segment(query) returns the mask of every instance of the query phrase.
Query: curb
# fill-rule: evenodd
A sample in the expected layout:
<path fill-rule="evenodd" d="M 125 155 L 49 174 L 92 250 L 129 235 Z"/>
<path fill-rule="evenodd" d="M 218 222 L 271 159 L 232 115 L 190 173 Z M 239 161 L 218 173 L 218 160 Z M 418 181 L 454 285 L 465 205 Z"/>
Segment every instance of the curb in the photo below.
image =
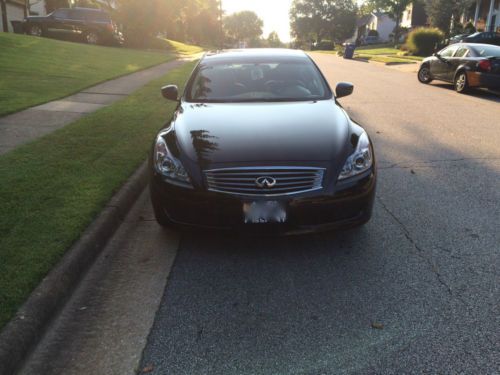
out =
<path fill-rule="evenodd" d="M 148 173 L 147 162 L 144 162 L 113 197 L 98 216 L 85 231 L 80 238 L 67 252 L 56 266 L 49 273 L 35 289 L 13 318 L 0 333 L 0 374 L 15 374 L 20 368 L 26 358 L 43 336 L 48 326 L 66 302 L 87 270 L 104 248 L 108 241 L 119 227 L 132 206 L 147 185 L 147 177 Z"/>
<path fill-rule="evenodd" d="M 410 61 L 408 62 L 388 62 L 384 64 L 388 66 L 403 65 L 408 65 L 417 64 L 417 61 Z"/>

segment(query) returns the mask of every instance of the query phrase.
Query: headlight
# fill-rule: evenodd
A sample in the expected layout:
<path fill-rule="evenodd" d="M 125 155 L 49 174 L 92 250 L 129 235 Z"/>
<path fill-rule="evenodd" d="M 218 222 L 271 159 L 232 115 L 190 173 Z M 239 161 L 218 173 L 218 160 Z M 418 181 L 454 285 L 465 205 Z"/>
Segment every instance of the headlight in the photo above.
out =
<path fill-rule="evenodd" d="M 373 157 L 369 139 L 367 134 L 364 131 L 359 138 L 357 146 L 355 151 L 347 160 L 340 174 L 338 179 L 341 180 L 358 175 L 368 170 L 372 167 L 373 163 Z"/>
<path fill-rule="evenodd" d="M 163 137 L 164 134 L 160 134 L 157 139 L 154 150 L 154 162 L 157 172 L 159 173 L 167 179 L 174 183 L 180 184 L 183 186 L 191 186 L 191 181 L 185 169 L 182 165 L 180 161 L 171 154 Z"/>

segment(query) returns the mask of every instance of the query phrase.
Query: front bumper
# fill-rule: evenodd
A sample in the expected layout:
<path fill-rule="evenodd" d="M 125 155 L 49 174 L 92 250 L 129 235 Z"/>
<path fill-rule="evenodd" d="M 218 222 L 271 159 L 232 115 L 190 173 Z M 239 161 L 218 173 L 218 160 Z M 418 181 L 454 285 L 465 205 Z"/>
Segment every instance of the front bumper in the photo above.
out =
<path fill-rule="evenodd" d="M 375 195 L 376 181 L 376 174 L 375 169 L 363 175 L 336 187 L 335 192 L 329 193 L 321 191 L 294 196 L 273 197 L 272 200 L 278 200 L 284 203 L 287 209 L 287 222 L 282 224 L 244 224 L 243 203 L 256 200 L 264 199 L 259 197 L 239 197 L 227 194 L 182 188 L 166 182 L 161 176 L 154 172 L 150 181 L 151 197 L 157 209 L 161 209 L 172 222 L 182 226 L 249 231 L 269 231 L 283 233 L 297 233 L 321 231 L 354 226 L 362 224 L 370 219 Z"/>

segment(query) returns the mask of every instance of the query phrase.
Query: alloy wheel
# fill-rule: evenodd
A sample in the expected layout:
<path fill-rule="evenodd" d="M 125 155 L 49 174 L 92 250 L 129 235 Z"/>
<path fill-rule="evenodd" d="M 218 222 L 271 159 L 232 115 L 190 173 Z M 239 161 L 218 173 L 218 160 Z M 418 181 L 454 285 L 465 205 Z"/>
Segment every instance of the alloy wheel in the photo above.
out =
<path fill-rule="evenodd" d="M 419 80 L 424 83 L 426 83 L 430 82 L 431 78 L 430 74 L 430 70 L 427 67 L 423 67 L 419 70 L 418 74 Z"/>
<path fill-rule="evenodd" d="M 465 73 L 460 73 L 456 79 L 455 83 L 455 87 L 457 92 L 463 92 L 466 88 L 467 84 L 467 80 L 466 75 Z"/>
<path fill-rule="evenodd" d="M 88 44 L 92 44 L 94 45 L 98 43 L 98 35 L 95 33 L 92 32 L 87 34 L 86 39 Z"/>
<path fill-rule="evenodd" d="M 29 30 L 29 34 L 33 36 L 40 36 L 42 35 L 42 31 L 41 27 L 37 25 L 32 25 Z"/>

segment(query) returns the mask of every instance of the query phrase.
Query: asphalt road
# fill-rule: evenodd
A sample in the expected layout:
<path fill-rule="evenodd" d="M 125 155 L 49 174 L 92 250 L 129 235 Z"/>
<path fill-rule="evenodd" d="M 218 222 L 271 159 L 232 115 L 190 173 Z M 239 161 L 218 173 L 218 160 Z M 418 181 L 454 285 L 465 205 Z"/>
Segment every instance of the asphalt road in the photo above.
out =
<path fill-rule="evenodd" d="M 340 100 L 351 116 L 365 126 L 374 142 L 379 164 L 379 183 L 373 220 L 362 228 L 345 232 L 293 237 L 240 237 L 224 234 L 182 234 L 177 248 L 170 245 L 173 234 L 160 235 L 146 199 L 141 201 L 139 230 L 131 225 L 119 235 L 126 252 L 155 249 L 150 255 L 163 249 L 170 259 L 176 254 L 174 265 L 164 259 L 148 271 L 168 281 L 161 300 L 144 306 L 143 312 L 149 319 L 158 305 L 151 331 L 142 327 L 133 335 L 144 339 L 132 341 L 127 355 L 107 344 L 80 339 L 91 331 L 95 337 L 104 324 L 98 314 L 54 336 L 52 347 L 63 348 L 50 357 L 50 366 L 31 367 L 26 373 L 126 373 L 112 366 L 122 358 L 144 352 L 138 368 L 149 374 L 466 374 L 500 374 L 500 129 L 500 97 L 486 93 L 459 95 L 443 84 L 421 85 L 413 74 L 375 64 L 343 60 L 330 55 L 316 54 L 314 58 L 332 85 L 341 80 L 355 83 L 355 94 Z M 132 299 L 129 305 L 123 302 L 114 323 L 124 327 L 143 318 Z M 134 272 L 131 293 L 140 294 L 141 283 Z M 101 356 L 109 362 L 105 372 L 95 366 Z M 115 303 L 113 298 L 105 298 L 93 304 L 104 306 Z M 152 301 L 156 292 L 145 286 L 144 293 Z M 37 363 L 48 363 L 40 349 Z M 128 338 L 118 333 L 113 338 L 121 343 Z M 62 371 L 78 364 L 79 371 Z"/>

